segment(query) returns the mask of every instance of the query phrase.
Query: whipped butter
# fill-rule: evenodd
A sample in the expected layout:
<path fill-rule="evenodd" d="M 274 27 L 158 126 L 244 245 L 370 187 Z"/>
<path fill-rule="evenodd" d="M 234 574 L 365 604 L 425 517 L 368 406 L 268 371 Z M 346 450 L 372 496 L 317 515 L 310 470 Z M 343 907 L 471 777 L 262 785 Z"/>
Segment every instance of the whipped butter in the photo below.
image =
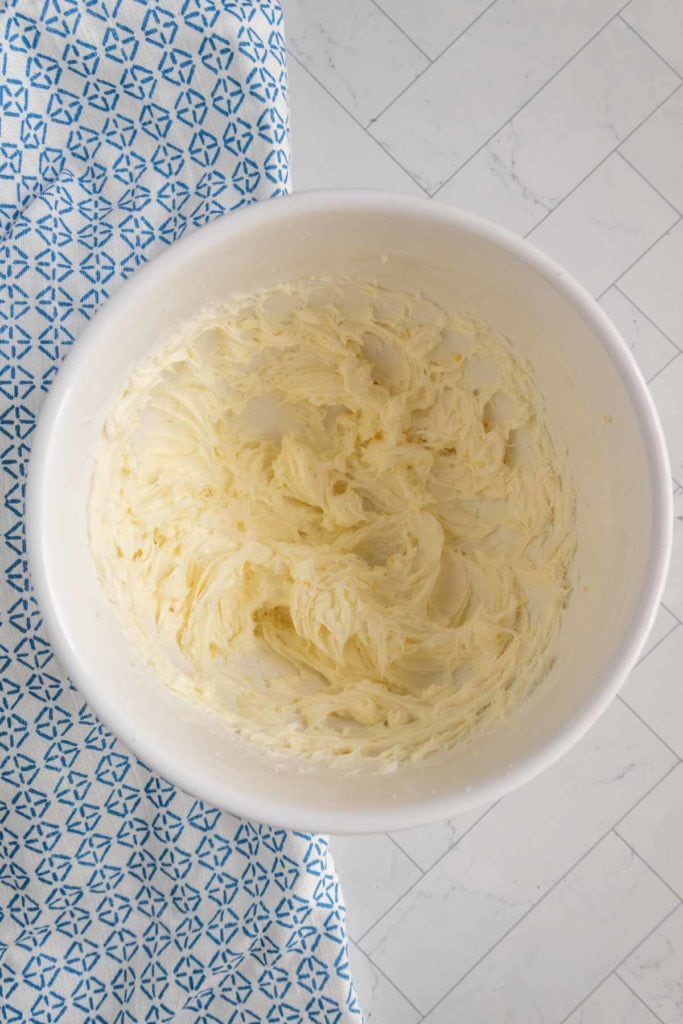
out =
<path fill-rule="evenodd" d="M 544 421 L 543 402 L 524 363 L 496 331 L 471 317 L 449 315 L 424 299 L 368 286 L 310 285 L 241 298 L 202 317 L 134 370 L 106 419 L 93 473 L 88 515 L 92 553 L 102 586 L 129 637 L 158 676 L 174 689 L 209 706 L 243 736 L 273 751 L 331 763 L 393 765 L 447 748 L 507 713 L 530 693 L 548 672 L 569 588 L 575 540 L 573 486 Z"/>

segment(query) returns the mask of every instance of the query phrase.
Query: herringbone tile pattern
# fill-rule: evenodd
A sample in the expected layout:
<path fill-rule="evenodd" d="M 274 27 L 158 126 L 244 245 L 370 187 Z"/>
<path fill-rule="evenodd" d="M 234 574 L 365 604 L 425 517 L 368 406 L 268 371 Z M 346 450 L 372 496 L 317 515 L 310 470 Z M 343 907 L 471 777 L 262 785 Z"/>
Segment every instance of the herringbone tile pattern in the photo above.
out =
<path fill-rule="evenodd" d="M 378 187 L 428 195 L 487 216 L 532 240 L 567 266 L 597 298 L 631 345 L 659 407 L 671 450 L 677 519 L 673 566 L 662 608 L 646 653 L 617 701 L 576 749 L 543 777 L 493 806 L 451 822 L 396 835 L 332 840 L 348 905 L 354 972 L 369 1023 L 395 1024 L 681 1024 L 683 1011 L 683 488 L 683 174 L 683 5 L 679 0 L 375 0 L 285 0 L 293 129 L 294 188 L 348 186 Z"/>

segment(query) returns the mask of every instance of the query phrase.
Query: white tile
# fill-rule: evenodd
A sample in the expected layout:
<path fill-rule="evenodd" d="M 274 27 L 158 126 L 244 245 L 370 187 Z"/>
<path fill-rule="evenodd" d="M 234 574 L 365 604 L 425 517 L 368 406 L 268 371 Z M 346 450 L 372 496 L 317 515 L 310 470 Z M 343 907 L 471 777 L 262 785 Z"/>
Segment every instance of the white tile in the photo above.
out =
<path fill-rule="evenodd" d="M 598 838 L 614 824 L 675 762 L 675 758 L 621 702 L 615 702 L 582 742 L 559 763 L 531 783 L 498 803 L 359 943 L 363 949 L 420 1010 L 427 1011 L 544 894 Z M 425 956 L 425 936 L 429 936 L 429 956 Z"/>
<path fill-rule="evenodd" d="M 683 490 L 677 490 L 673 496 L 674 510 L 674 523 L 672 557 L 664 597 L 666 605 L 677 617 L 679 621 L 683 621 Z"/>
<path fill-rule="evenodd" d="M 632 352 L 646 380 L 650 380 L 658 372 L 677 354 L 678 350 L 646 316 L 638 310 L 628 298 L 615 287 L 611 287 L 600 299 L 600 304 L 622 335 Z"/>
<path fill-rule="evenodd" d="M 641 656 L 641 660 L 677 626 L 677 620 L 665 606 L 661 605 L 658 611 L 656 619 L 650 634 L 643 648 Z"/>
<path fill-rule="evenodd" d="M 465 833 L 486 813 L 490 805 L 485 805 L 471 812 L 459 815 L 446 821 L 393 833 L 393 838 L 420 867 L 423 871 L 427 870 L 462 838 Z"/>
<path fill-rule="evenodd" d="M 678 73 L 683 75 L 683 6 L 679 0 L 632 0 L 622 15 L 643 37 L 656 50 L 675 67 Z"/>
<path fill-rule="evenodd" d="M 658 1024 L 657 1019 L 649 1010 L 616 975 L 612 974 L 566 1021 L 566 1024 Z"/>
<path fill-rule="evenodd" d="M 500 131 L 494 140 L 469 160 L 433 197 L 439 201 L 470 212 L 497 223 L 518 234 L 525 235 L 556 203 L 557 199 L 544 206 L 544 200 L 527 186 L 523 175 L 518 175 L 516 170 L 518 138 L 512 123 Z"/>
<path fill-rule="evenodd" d="M 651 1009 L 663 1024 L 679 1024 L 683 1018 L 683 908 L 678 908 L 632 955 L 617 972 Z"/>
<path fill-rule="evenodd" d="M 676 212 L 615 153 L 601 165 L 529 235 L 530 240 L 555 258 L 579 279 L 593 295 L 598 295 L 610 286 L 677 218 Z"/>
<path fill-rule="evenodd" d="M 428 63 L 427 59 L 371 0 L 345 0 L 344 4 L 336 0 L 288 0 L 286 7 L 286 29 L 289 49 L 332 93 L 357 119 L 366 124 L 384 108 Z"/>
<path fill-rule="evenodd" d="M 683 164 L 683 89 L 678 89 L 621 147 L 621 152 L 679 211 L 683 213 L 683 176 L 680 171 Z"/>
<path fill-rule="evenodd" d="M 683 765 L 679 765 L 643 800 L 633 810 L 619 825 L 617 831 L 659 875 L 668 884 L 683 898 Z"/>
<path fill-rule="evenodd" d="M 296 191 L 326 188 L 370 188 L 385 189 L 423 195 L 422 189 L 409 177 L 368 133 L 357 124 L 353 119 L 294 58 L 290 58 L 288 70 L 293 146 L 293 183 Z"/>
<path fill-rule="evenodd" d="M 417 1024 L 421 1019 L 421 1015 L 381 973 L 373 963 L 352 941 L 348 949 L 354 985 L 363 1014 L 364 1024 Z"/>
<path fill-rule="evenodd" d="M 490 218 L 519 233 L 526 234 L 673 90 L 679 80 L 625 24 L 616 18 L 596 37 L 438 193 L 438 198 Z"/>
<path fill-rule="evenodd" d="M 648 252 L 627 272 L 619 283 L 620 287 L 679 348 L 683 348 L 683 222 L 679 222 Z"/>
<path fill-rule="evenodd" d="M 523 4 L 513 0 L 499 0 L 372 124 L 371 131 L 398 159 L 428 190 L 435 191 L 482 145 L 598 31 L 621 6 L 621 0 L 527 0 Z"/>
<path fill-rule="evenodd" d="M 607 836 L 534 911 L 492 951 L 426 1020 L 424 1024 L 450 1024 L 454 1021 L 481 1024 L 503 1021 L 507 1024 L 548 1024 L 559 1022 L 676 904 L 676 898 L 614 833 Z M 604 1023 L 615 1024 L 611 1013 Z"/>
<path fill-rule="evenodd" d="M 369 929 L 386 911 L 401 896 L 421 877 L 421 872 L 410 860 L 385 834 L 364 836 L 335 836 L 331 838 L 330 848 L 340 880 L 346 905 L 348 929 L 351 938 L 356 939 Z"/>
<path fill-rule="evenodd" d="M 379 0 L 379 5 L 415 42 L 433 60 L 491 4 L 490 0 L 422 0 L 418 3 L 413 0 Z"/>
<path fill-rule="evenodd" d="M 661 372 L 651 384 L 651 392 L 661 419 L 669 450 L 672 472 L 679 480 L 683 472 L 683 354 L 679 354 L 675 360 Z M 680 271 L 683 275 L 683 266 Z"/>
<path fill-rule="evenodd" d="M 683 758 L 683 626 L 677 626 L 675 630 L 644 659 L 636 667 L 621 692 L 622 698 L 679 756 Z"/>

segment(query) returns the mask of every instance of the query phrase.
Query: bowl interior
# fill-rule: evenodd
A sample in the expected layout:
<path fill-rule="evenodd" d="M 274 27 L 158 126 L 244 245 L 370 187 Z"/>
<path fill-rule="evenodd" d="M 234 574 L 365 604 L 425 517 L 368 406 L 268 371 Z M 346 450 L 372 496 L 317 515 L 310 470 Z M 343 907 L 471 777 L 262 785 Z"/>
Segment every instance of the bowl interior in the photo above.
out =
<path fill-rule="evenodd" d="M 446 816 L 499 795 L 559 756 L 606 705 L 633 662 L 654 615 L 666 562 L 668 482 L 665 455 L 649 400 L 628 353 L 599 310 L 563 271 L 496 228 L 436 205 L 394 197 L 351 193 L 289 197 L 229 216 L 192 235 L 142 270 L 96 316 L 61 371 L 41 417 L 30 474 L 29 527 L 33 573 L 46 624 L 59 658 L 100 717 L 149 766 L 204 799 L 245 816 L 308 830 L 373 831 L 412 825 Z M 92 461 L 104 414 L 131 367 L 203 307 L 233 295 L 298 278 L 326 276 L 363 279 L 423 293 L 447 308 L 470 312 L 503 330 L 530 364 L 546 400 L 548 419 L 558 442 L 567 444 L 578 494 L 577 580 L 561 633 L 558 656 L 552 672 L 529 701 L 487 735 L 428 762 L 404 767 L 392 775 L 341 775 L 333 771 L 278 764 L 236 739 L 224 726 L 160 685 L 122 636 L 115 618 L 102 596 L 91 565 L 86 526 L 86 505 Z"/>

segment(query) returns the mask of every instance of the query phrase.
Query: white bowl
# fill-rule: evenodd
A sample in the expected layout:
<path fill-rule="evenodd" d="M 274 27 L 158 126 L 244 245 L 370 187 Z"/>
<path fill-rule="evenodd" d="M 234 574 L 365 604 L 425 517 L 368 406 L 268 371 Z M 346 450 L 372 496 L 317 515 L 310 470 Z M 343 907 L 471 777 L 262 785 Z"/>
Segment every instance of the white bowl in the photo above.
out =
<path fill-rule="evenodd" d="M 60 661 L 102 721 L 151 768 L 196 796 L 247 818 L 310 831 L 369 832 L 403 828 L 442 819 L 494 799 L 536 775 L 568 750 L 606 708 L 632 667 L 652 625 L 662 591 L 671 544 L 671 486 L 665 443 L 648 391 L 624 342 L 596 303 L 564 270 L 526 243 L 490 223 L 433 202 L 380 193 L 335 191 L 297 195 L 253 206 L 215 221 L 178 243 L 138 272 L 93 318 L 57 376 L 40 417 L 31 458 L 27 517 L 32 574 L 48 633 Z M 280 282 L 327 275 L 365 279 L 426 294 L 444 307 L 473 313 L 506 332 L 530 363 L 546 400 L 551 429 L 567 443 L 578 492 L 578 581 L 564 621 L 555 667 L 530 700 L 490 732 L 437 758 L 384 775 L 344 776 L 334 771 L 280 766 L 233 736 L 225 727 L 160 684 L 122 636 L 115 616 L 103 598 L 92 567 L 86 528 L 86 504 L 92 461 L 106 409 L 132 366 L 203 306 Z"/>

